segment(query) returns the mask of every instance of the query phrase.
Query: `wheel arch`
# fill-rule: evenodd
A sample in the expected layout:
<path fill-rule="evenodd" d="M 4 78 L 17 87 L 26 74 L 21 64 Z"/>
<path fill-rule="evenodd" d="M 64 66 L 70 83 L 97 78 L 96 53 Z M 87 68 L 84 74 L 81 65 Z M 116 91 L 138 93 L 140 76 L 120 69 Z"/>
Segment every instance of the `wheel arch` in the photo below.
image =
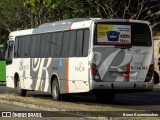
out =
<path fill-rule="evenodd" d="M 52 75 L 50 81 L 50 91 L 52 94 L 52 84 L 55 78 L 57 78 L 59 86 L 60 89 L 60 83 L 58 75 L 55 73 L 53 74 Z"/>
<path fill-rule="evenodd" d="M 19 74 L 16 72 L 14 75 L 14 87 L 16 88 L 17 87 L 17 83 L 19 78 Z"/>

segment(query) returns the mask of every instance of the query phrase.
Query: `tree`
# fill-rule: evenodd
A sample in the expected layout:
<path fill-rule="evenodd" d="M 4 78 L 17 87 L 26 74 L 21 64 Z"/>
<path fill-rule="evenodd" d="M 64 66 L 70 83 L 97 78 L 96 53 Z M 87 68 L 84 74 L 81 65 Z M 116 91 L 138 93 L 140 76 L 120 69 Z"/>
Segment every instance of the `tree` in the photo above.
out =
<path fill-rule="evenodd" d="M 23 2 L 22 0 L 18 1 L 20 0 L 1 0 L 0 3 L 0 10 L 1 8 L 0 15 L 0 40 L 4 42 L 4 41 L 8 40 L 8 36 L 9 32 L 17 30 L 19 28 L 27 28 L 28 20 L 27 13 L 23 6 Z"/>
<path fill-rule="evenodd" d="M 135 19 L 146 20 L 150 22 L 154 31 L 156 30 L 160 30 L 160 4 L 159 0 L 105 0 L 1 0 L 0 3 L 0 35 L 1 33 L 0 39 L 2 40 L 6 40 L 8 35 L 10 31 L 13 31 L 19 28 L 23 29 L 36 27 L 43 23 L 48 22 L 52 22 L 60 20 L 68 19 L 73 18 L 94 18 L 98 17 L 103 18 L 110 18 Z"/>
<path fill-rule="evenodd" d="M 27 9 L 30 14 L 34 17 L 34 21 L 30 23 L 34 23 L 30 26 L 35 27 L 42 23 L 47 22 L 51 22 L 59 20 L 70 19 L 68 18 L 90 17 L 94 16 L 96 13 L 96 11 L 93 11 L 93 7 L 87 2 L 89 1 L 83 0 L 48 0 L 26 0 L 24 3 L 25 8 Z"/>
<path fill-rule="evenodd" d="M 6 26 L 1 25 L 0 28 L 0 43 L 3 43 L 7 41 L 8 40 L 9 30 L 4 27 Z"/>
<path fill-rule="evenodd" d="M 26 12 L 23 6 L 23 1 L 15 0 L 1 0 L 0 3 L 0 10 L 1 8 L 0 15 L 0 24 L 4 25 L 9 31 L 12 31 L 17 29 L 18 28 L 26 28 L 28 22 Z"/>
<path fill-rule="evenodd" d="M 90 4 L 90 5 L 94 7 L 97 12 L 97 13 L 99 17 L 110 18 L 114 18 L 131 19 L 135 19 L 146 20 L 150 22 L 151 22 L 152 26 L 154 30 L 160 30 L 160 4 L 159 0 L 127 0 L 129 1 L 123 0 L 87 0 Z"/>

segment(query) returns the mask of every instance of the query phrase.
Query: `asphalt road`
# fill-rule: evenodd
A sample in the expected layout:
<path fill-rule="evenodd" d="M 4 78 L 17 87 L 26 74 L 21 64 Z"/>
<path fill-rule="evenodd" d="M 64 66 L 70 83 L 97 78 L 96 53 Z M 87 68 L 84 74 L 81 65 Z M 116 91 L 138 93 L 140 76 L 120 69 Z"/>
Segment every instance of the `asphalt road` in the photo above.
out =
<path fill-rule="evenodd" d="M 94 96 L 83 96 L 79 95 L 73 96 L 72 102 L 78 104 L 82 104 L 93 105 L 97 104 L 101 105 L 105 105 L 114 107 L 127 108 L 137 110 L 141 110 L 156 111 L 160 111 L 160 85 L 156 85 L 154 88 L 153 92 L 139 93 L 131 93 L 121 94 L 117 94 L 113 102 L 114 103 L 108 104 L 104 104 L 96 102 Z M 30 91 L 28 93 L 27 91 L 27 96 L 31 96 L 39 98 L 48 99 L 52 99 L 51 95 L 44 93 L 40 92 L 36 92 Z M 0 84 L 0 94 L 1 94 L 5 93 L 9 91 L 11 93 L 13 92 L 14 94 L 15 90 L 14 89 L 10 89 L 6 88 L 4 84 Z"/>

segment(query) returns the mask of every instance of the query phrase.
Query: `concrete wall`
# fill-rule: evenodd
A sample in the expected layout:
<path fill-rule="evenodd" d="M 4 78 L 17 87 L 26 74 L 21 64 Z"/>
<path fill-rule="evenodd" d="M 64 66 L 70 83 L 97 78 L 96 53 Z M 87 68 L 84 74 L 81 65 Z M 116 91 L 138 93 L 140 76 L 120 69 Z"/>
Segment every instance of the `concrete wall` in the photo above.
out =
<path fill-rule="evenodd" d="M 157 35 L 153 37 L 154 45 L 154 55 L 155 69 L 154 67 L 155 71 L 159 72 L 157 71 L 159 71 L 158 68 L 158 59 L 160 56 L 160 35 Z"/>

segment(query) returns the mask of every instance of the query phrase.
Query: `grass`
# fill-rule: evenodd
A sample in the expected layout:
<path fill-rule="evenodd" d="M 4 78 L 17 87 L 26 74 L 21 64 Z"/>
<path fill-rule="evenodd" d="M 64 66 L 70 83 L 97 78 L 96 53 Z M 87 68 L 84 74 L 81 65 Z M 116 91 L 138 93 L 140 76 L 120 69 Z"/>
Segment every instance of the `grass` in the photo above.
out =
<path fill-rule="evenodd" d="M 94 104 L 90 105 L 82 104 L 83 103 L 79 104 L 73 103 L 72 102 L 54 101 L 50 99 L 45 99 L 30 97 L 21 97 L 14 94 L 0 94 L 0 99 L 5 100 L 20 102 L 25 103 L 39 105 L 49 107 L 63 108 L 68 110 L 87 111 L 135 111 L 131 109 L 121 108 L 117 107 L 119 108 L 103 105 L 95 105 L 97 104 L 93 105 Z"/>
<path fill-rule="evenodd" d="M 117 107 L 112 107 L 109 105 L 101 105 L 97 104 L 99 105 L 94 104 L 96 105 L 91 104 L 91 105 L 82 104 L 81 102 L 81 104 L 77 104 L 72 102 L 64 102 L 54 101 L 50 99 L 46 99 L 30 97 L 21 97 L 14 94 L 0 94 L 0 99 L 2 100 L 6 100 L 19 102 L 31 104 L 39 105 L 47 107 L 61 108 L 66 109 L 72 111 L 94 111 L 98 113 L 98 112 L 102 112 L 111 111 L 114 113 L 111 115 L 119 114 L 115 111 L 121 111 L 122 113 L 125 112 L 132 112 L 139 111 L 134 109 L 129 109 Z M 136 120 L 159 120 L 159 117 L 112 117 L 113 119 L 114 120 L 114 118 L 117 118 L 117 120 L 129 120 L 127 119 Z M 102 114 L 107 116 L 109 114 Z"/>

